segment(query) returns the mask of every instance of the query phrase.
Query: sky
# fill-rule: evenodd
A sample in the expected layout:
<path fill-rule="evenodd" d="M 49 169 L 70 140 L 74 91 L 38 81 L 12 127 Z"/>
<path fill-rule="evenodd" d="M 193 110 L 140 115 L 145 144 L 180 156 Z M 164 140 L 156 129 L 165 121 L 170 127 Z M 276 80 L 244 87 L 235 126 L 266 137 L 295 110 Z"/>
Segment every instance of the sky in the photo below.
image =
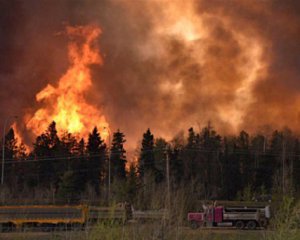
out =
<path fill-rule="evenodd" d="M 129 145 L 134 147 L 148 127 L 152 130 L 156 137 L 164 137 L 169 139 L 192 126 L 198 130 L 210 121 L 217 131 L 223 134 L 234 134 L 243 129 L 250 132 L 266 132 L 272 129 L 280 129 L 286 126 L 299 133 L 300 128 L 300 1 L 289 0 L 125 0 L 0 0 L 0 121 L 1 127 L 8 116 L 18 115 L 17 126 L 24 141 L 30 144 L 35 136 L 31 128 L 25 125 L 27 120 L 44 104 L 36 101 L 36 95 L 49 84 L 55 86 L 70 66 L 68 51 L 69 37 L 64 34 L 66 26 L 83 26 L 92 25 L 100 27 L 103 32 L 96 41 L 104 64 L 89 66 L 92 78 L 92 87 L 85 94 L 86 100 L 101 111 L 109 125 L 112 132 L 119 129 L 125 133 Z"/>

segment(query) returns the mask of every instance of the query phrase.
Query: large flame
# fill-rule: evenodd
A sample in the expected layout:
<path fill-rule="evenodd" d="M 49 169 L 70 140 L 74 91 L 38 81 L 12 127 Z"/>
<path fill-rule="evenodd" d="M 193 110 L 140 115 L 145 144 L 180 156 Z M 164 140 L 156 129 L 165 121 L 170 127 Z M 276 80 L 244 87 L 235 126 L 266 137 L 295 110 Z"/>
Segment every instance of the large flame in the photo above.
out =
<path fill-rule="evenodd" d="M 102 112 L 94 106 L 89 104 L 85 98 L 85 94 L 89 91 L 92 85 L 91 71 L 89 67 L 92 64 L 102 64 L 103 62 L 98 50 L 94 45 L 95 41 L 101 33 L 101 29 L 94 26 L 81 26 L 77 27 L 67 27 L 67 33 L 71 40 L 69 44 L 69 56 L 70 66 L 66 73 L 60 78 L 57 87 L 49 84 L 36 95 L 36 100 L 42 103 L 43 107 L 37 110 L 29 120 L 26 125 L 28 129 L 32 130 L 35 135 L 41 134 L 47 127 L 51 121 L 56 121 L 58 133 L 66 131 L 81 136 L 86 137 L 93 127 L 97 126 L 104 140 L 108 136 L 109 126 Z"/>

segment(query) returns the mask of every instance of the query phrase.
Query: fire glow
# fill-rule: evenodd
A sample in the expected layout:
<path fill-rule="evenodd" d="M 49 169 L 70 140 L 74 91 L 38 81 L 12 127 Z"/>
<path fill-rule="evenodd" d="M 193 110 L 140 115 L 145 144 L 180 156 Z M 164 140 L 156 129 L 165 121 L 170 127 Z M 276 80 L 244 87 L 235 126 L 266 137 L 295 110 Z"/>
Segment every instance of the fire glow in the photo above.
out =
<path fill-rule="evenodd" d="M 95 41 L 101 33 L 101 29 L 94 26 L 80 26 L 78 27 L 67 27 L 66 32 L 71 39 L 69 43 L 69 56 L 70 66 L 66 72 L 59 80 L 57 86 L 48 84 L 43 90 L 36 94 L 36 98 L 37 102 L 41 103 L 42 107 L 35 112 L 30 118 L 26 125 L 27 129 L 29 129 L 36 135 L 41 134 L 48 126 L 52 121 L 56 121 L 58 133 L 60 134 L 66 131 L 73 134 L 86 137 L 93 127 L 97 126 L 104 140 L 108 136 L 109 126 L 102 112 L 96 107 L 88 103 L 84 95 L 92 88 L 92 82 L 91 71 L 89 67 L 92 64 L 102 65 L 103 61 L 98 49 L 95 46 Z"/>

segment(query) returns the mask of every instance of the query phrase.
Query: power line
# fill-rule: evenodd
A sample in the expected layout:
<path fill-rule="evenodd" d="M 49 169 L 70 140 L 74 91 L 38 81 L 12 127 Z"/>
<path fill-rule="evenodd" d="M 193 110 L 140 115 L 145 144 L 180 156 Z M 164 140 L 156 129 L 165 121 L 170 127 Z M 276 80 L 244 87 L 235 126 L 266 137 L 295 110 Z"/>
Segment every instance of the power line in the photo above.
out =
<path fill-rule="evenodd" d="M 264 156 L 280 156 L 282 155 L 282 151 L 273 152 L 269 151 L 267 152 L 259 151 L 255 151 L 248 149 L 236 149 L 228 151 L 227 151 L 220 149 L 215 150 L 199 148 L 184 148 L 177 150 L 181 153 L 191 152 L 204 153 L 221 153 L 230 155 L 231 154 L 240 154 L 249 155 L 258 154 Z M 35 161 L 40 160 L 61 159 L 65 159 L 84 158 L 90 157 L 107 156 L 106 152 L 102 152 L 104 153 L 96 153 L 92 154 L 88 153 L 83 154 L 69 153 L 70 154 L 59 155 L 55 154 L 55 156 L 41 156 L 31 155 L 24 159 L 31 159 Z M 145 150 L 142 152 L 154 152 L 152 153 L 163 151 L 171 152 L 175 150 L 166 150 L 166 148 L 155 148 L 153 149 Z M 291 151 L 289 152 L 285 151 L 285 154 L 294 157 L 300 157 L 300 154 L 296 154 L 296 153 Z M 122 151 L 116 150 L 109 153 L 112 155 L 115 154 L 121 154 L 125 153 Z M 6 162 L 10 161 L 14 161 L 17 159 L 11 158 L 6 158 Z"/>
<path fill-rule="evenodd" d="M 104 167 L 92 168 L 87 167 L 85 168 L 80 167 L 76 168 L 70 168 L 66 167 L 66 168 L 60 171 L 56 169 L 53 169 L 57 171 L 50 173 L 43 173 L 42 176 L 62 176 L 65 172 L 70 171 L 74 173 L 87 172 L 96 172 L 102 170 L 104 170 L 105 173 L 107 169 L 103 168 Z M 257 168 L 250 167 L 249 171 L 250 170 L 256 172 L 259 170 L 263 170 L 274 169 L 274 166 L 265 166 Z M 32 176 L 36 176 L 40 175 L 40 172 L 36 172 L 38 173 L 27 173 L 26 172 L 25 177 Z M 211 161 L 210 166 L 218 166 L 219 168 L 219 163 L 213 162 L 212 163 Z M 166 163 L 166 160 L 164 159 L 162 160 L 160 160 L 159 163 Z M 145 166 L 152 165 L 152 163 L 142 165 Z M 299 170 L 300 168 L 300 167 L 296 168 L 295 167 L 292 169 L 297 170 Z M 228 164 L 226 165 L 230 165 L 232 164 Z M 185 168 L 184 165 L 183 168 Z"/>
<path fill-rule="evenodd" d="M 26 160 L 19 160 L 11 158 L 5 160 L 6 163 L 13 162 L 13 163 L 24 162 L 36 162 L 40 161 L 63 160 L 67 160 L 84 158 L 103 157 L 107 157 L 107 154 L 103 153 L 97 153 L 93 154 L 75 155 L 70 154 L 64 155 L 59 155 L 48 157 L 40 157 L 32 156 L 28 157 Z M 260 153 L 259 154 L 258 156 L 282 156 L 282 152 L 274 152 L 276 153 L 268 152 L 260 152 L 256 151 L 252 152 L 249 150 L 241 150 L 243 149 L 239 150 L 230 151 L 226 154 L 231 155 L 236 154 L 251 155 L 249 156 Z M 220 150 L 208 150 L 200 148 L 184 148 L 178 153 L 186 153 L 186 151 L 190 152 L 201 153 L 213 153 L 217 154 L 222 153 L 225 155 L 225 152 Z M 146 150 L 144 152 L 148 153 L 151 152 L 155 153 L 156 152 L 166 151 L 166 149 L 164 148 L 160 148 L 156 149 Z M 293 152 L 289 152 L 285 151 L 285 155 L 292 157 L 300 157 L 300 154 L 297 154 Z M 110 155 L 117 154 L 121 154 L 124 152 L 120 151 L 113 151 Z"/>

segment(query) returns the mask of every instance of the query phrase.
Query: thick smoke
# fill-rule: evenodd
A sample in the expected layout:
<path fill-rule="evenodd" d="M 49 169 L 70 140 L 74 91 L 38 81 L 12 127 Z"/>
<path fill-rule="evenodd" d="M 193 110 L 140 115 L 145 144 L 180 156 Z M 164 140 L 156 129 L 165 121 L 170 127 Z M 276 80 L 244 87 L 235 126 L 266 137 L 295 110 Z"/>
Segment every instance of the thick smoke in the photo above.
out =
<path fill-rule="evenodd" d="M 285 126 L 299 130 L 300 87 L 299 83 L 300 63 L 300 3 L 292 0 L 279 1 L 263 0 L 201 0 L 161 0 L 109 0 L 47 0 L 11 1 L 0 0 L 0 54 L 1 117 L 2 121 L 10 115 L 20 115 L 18 122 L 19 128 L 24 128 L 22 121 L 38 107 L 34 96 L 49 83 L 55 85 L 68 66 L 67 45 L 68 41 L 64 33 L 65 25 L 75 25 L 98 24 L 103 31 L 100 41 L 104 62 L 103 67 L 93 66 L 93 78 L 94 88 L 88 97 L 94 104 L 102 108 L 107 119 L 114 131 L 118 128 L 125 132 L 130 145 L 134 146 L 146 128 L 150 127 L 157 136 L 171 137 L 181 130 L 193 126 L 202 126 L 210 120 L 220 133 L 233 133 L 243 128 L 252 132 L 266 125 L 278 128 Z M 27 141 L 33 140 L 29 130 L 23 129 Z"/>

